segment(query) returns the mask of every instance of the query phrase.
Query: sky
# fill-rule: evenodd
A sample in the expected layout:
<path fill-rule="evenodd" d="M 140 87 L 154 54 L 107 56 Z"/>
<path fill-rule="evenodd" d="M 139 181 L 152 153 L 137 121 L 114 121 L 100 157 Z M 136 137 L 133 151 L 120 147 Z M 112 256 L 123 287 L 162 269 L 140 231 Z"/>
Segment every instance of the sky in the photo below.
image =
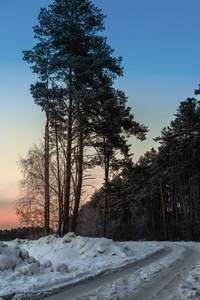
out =
<path fill-rule="evenodd" d="M 194 96 L 194 91 L 200 82 L 200 20 L 199 16 L 200 4 L 198 0 L 98 0 L 92 0 L 94 4 L 100 8 L 107 17 L 105 21 L 105 30 L 103 34 L 107 37 L 108 44 L 115 50 L 114 55 L 123 57 L 124 76 L 115 82 L 115 87 L 125 92 L 128 98 L 128 104 L 132 109 L 136 121 L 147 126 L 149 130 L 146 141 L 141 142 L 131 138 L 133 157 L 135 161 L 152 147 L 158 146 L 152 139 L 159 136 L 162 128 L 169 125 L 181 101 Z M 20 156 L 25 157 L 32 144 L 38 144 L 43 139 L 44 117 L 39 107 L 35 105 L 29 91 L 30 84 L 34 84 L 37 79 L 30 69 L 28 64 L 22 60 L 22 51 L 31 49 L 37 42 L 34 38 L 32 27 L 37 24 L 37 17 L 41 7 L 47 7 L 53 0 L 9 0 L 1 2 L 0 19 L 0 145 L 0 229 L 18 227 L 19 223 L 15 215 L 13 203 L 20 195 L 18 187 L 19 182 L 22 177 L 18 164 Z"/>

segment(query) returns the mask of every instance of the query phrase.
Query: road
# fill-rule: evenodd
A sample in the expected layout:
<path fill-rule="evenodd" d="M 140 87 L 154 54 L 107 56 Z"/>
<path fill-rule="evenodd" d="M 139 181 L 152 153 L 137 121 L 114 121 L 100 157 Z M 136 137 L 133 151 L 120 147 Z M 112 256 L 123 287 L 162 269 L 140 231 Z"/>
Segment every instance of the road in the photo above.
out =
<path fill-rule="evenodd" d="M 112 292 L 112 296 L 105 299 L 122 299 L 126 298 L 126 300 L 164 300 L 168 299 L 171 292 L 178 286 L 181 281 L 196 264 L 200 259 L 198 250 L 191 246 L 185 246 L 184 244 L 185 251 L 184 255 L 174 264 L 153 276 L 151 280 L 139 284 L 139 286 L 126 292 L 125 289 L 123 292 L 123 297 L 119 297 Z M 153 264 L 162 262 L 167 256 L 170 256 L 175 249 L 173 243 L 169 246 L 165 246 L 164 250 L 138 262 L 129 265 L 129 266 L 117 269 L 116 271 L 110 274 L 105 274 L 92 280 L 84 282 L 76 286 L 67 287 L 61 291 L 62 290 L 57 290 L 50 296 L 41 295 L 32 299 L 61 300 L 76 299 L 80 300 L 85 299 L 104 299 L 104 297 L 94 298 L 96 292 L 99 288 L 101 292 L 105 286 L 109 289 L 109 285 L 111 288 L 115 283 L 123 280 L 124 285 L 125 280 L 129 281 L 129 287 L 131 277 L 138 272 L 143 268 L 150 266 Z M 124 289 L 127 287 L 118 287 Z M 169 299 L 175 299 L 174 297 Z"/>
<path fill-rule="evenodd" d="M 199 250 L 191 246 L 184 246 L 185 250 L 184 256 L 174 264 L 157 275 L 154 279 L 142 286 L 140 286 L 140 290 L 132 297 L 128 297 L 127 300 L 159 300 L 174 299 L 178 299 L 178 295 L 174 297 L 174 292 L 182 281 L 187 278 L 188 274 L 193 268 L 200 260 Z"/>

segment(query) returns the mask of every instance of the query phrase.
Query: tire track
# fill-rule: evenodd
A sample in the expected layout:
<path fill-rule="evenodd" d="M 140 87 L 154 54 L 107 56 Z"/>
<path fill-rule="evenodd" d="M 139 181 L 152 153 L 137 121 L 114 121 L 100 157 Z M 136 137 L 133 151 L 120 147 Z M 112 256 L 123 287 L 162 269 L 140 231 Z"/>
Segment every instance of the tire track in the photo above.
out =
<path fill-rule="evenodd" d="M 115 281 L 125 276 L 128 276 L 139 270 L 144 267 L 163 259 L 164 257 L 168 255 L 172 252 L 173 248 L 165 245 L 164 249 L 156 253 L 155 253 L 148 257 L 130 264 L 124 267 L 121 267 L 112 271 L 112 273 L 105 274 L 97 277 L 72 286 L 71 287 L 67 287 L 62 291 L 58 290 L 54 290 L 52 295 L 48 296 L 41 295 L 38 297 L 30 298 L 33 299 L 64 300 L 79 297 L 87 294 L 91 292 L 91 291 L 107 284 L 110 284 Z M 84 298 L 87 299 L 89 298 Z"/>

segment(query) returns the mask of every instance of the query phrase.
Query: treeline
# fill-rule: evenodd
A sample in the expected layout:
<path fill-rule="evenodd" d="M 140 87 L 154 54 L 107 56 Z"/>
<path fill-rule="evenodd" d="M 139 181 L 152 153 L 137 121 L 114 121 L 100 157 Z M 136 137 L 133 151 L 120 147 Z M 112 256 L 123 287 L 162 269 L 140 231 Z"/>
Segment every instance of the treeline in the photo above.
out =
<path fill-rule="evenodd" d="M 21 239 L 37 239 L 44 236 L 45 232 L 45 228 L 44 227 L 42 228 L 38 226 L 34 227 L 23 227 L 15 228 L 8 230 L 0 230 L 0 241 L 8 241 L 13 240 L 18 238 Z M 50 233 L 52 234 L 54 233 L 53 230 L 50 229 Z"/>
<path fill-rule="evenodd" d="M 109 185 L 111 171 L 120 169 L 129 158 L 129 149 L 128 138 L 133 135 L 144 141 L 147 128 L 134 120 L 134 116 L 131 112 L 131 108 L 127 106 L 127 98 L 123 92 L 115 89 L 113 85 L 115 79 L 124 74 L 121 65 L 122 57 L 114 58 L 114 50 L 108 45 L 105 37 L 99 34 L 104 30 L 104 23 L 105 17 L 100 10 L 89 0 L 56 0 L 47 7 L 41 9 L 38 18 L 38 25 L 33 27 L 36 40 L 36 44 L 31 50 L 23 51 L 23 59 L 31 64 L 32 71 L 38 75 L 38 81 L 31 85 L 31 93 L 36 104 L 40 106 L 45 115 L 44 143 L 39 146 L 35 146 L 30 149 L 26 158 L 21 158 L 19 162 L 22 172 L 23 178 L 21 182 L 21 197 L 16 204 L 16 211 L 22 223 L 27 226 L 44 226 L 46 235 L 50 233 L 50 227 L 55 229 L 59 235 L 63 235 L 70 231 L 76 231 L 79 210 L 84 189 L 84 179 L 88 179 L 86 170 L 100 165 L 104 170 L 106 192 Z M 104 234 L 106 236 L 108 203 L 108 194 L 104 192 Z"/>
<path fill-rule="evenodd" d="M 130 163 L 123 170 L 119 176 L 116 176 L 110 181 L 108 189 L 109 200 L 107 237 L 117 240 L 142 239 L 153 240 L 191 240 L 200 241 L 200 101 L 193 98 L 189 98 L 180 104 L 174 119 L 168 127 L 163 129 L 160 137 L 156 138 L 160 145 L 158 151 L 152 149 L 139 159 L 137 163 Z M 103 236 L 103 195 L 106 188 L 102 187 L 92 196 L 91 201 L 84 205 L 81 209 L 79 223 L 79 233 L 91 236 Z"/>

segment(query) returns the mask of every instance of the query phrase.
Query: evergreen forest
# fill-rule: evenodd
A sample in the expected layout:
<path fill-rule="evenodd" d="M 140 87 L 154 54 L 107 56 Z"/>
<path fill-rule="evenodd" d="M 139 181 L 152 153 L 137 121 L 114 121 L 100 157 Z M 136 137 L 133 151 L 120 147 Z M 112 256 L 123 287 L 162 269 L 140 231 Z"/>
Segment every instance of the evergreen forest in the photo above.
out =
<path fill-rule="evenodd" d="M 128 99 L 124 92 L 115 88 L 115 80 L 123 75 L 122 58 L 114 56 L 114 51 L 103 34 L 105 14 L 89 0 L 56 0 L 46 8 L 41 8 L 38 18 L 38 23 L 33 29 L 36 42 L 32 50 L 23 50 L 23 57 L 39 80 L 30 86 L 30 91 L 36 105 L 40 106 L 45 118 L 44 138 L 40 145 L 33 145 L 25 158 L 21 157 L 19 163 L 23 178 L 20 183 L 21 197 L 15 203 L 16 212 L 22 224 L 26 226 L 44 228 L 46 236 L 54 230 L 60 237 L 71 231 L 84 236 L 111 238 L 115 240 L 200 240 L 200 102 L 195 98 L 188 98 L 181 102 L 169 126 L 162 129 L 160 136 L 155 138 L 159 145 L 158 149 L 150 149 L 135 163 L 130 151 L 133 136 L 144 142 L 148 128 L 135 120 L 132 110 L 127 104 Z M 95 190 L 90 199 L 87 198 L 87 192 L 90 188 L 90 173 L 96 168 L 102 172 L 102 187 Z M 195 94 L 200 92 L 196 89 Z"/>

